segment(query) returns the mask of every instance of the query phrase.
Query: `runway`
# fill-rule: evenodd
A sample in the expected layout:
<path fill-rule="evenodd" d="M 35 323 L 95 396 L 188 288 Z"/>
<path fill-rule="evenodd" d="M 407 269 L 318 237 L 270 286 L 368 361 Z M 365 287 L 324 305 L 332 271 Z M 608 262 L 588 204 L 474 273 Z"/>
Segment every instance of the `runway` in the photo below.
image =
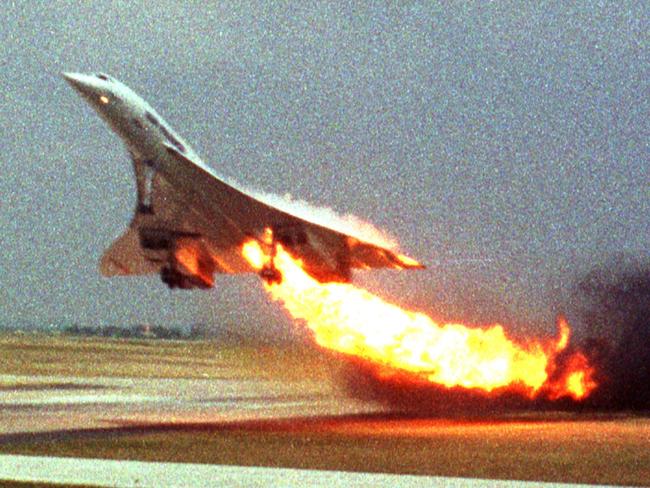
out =
<path fill-rule="evenodd" d="M 183 463 L 164 463 L 25 456 L 0 456 L 0 479 L 10 479 L 26 482 L 60 483 L 124 488 L 139 487 L 156 487 L 160 486 L 192 488 L 232 486 L 243 487 L 309 486 L 316 487 L 347 487 L 351 486 L 394 487 L 404 488 L 427 486 L 435 487 L 516 488 L 538 487 L 542 488 L 585 487 L 589 485 L 467 479 L 430 476 L 421 476 L 347 472 L 210 465 Z"/>
<path fill-rule="evenodd" d="M 95 486 L 135 486 L 127 476 L 178 476 L 187 470 L 217 479 L 227 478 L 242 486 L 275 486 L 279 480 L 305 485 L 334 486 L 362 485 L 371 486 L 530 486 L 523 482 L 491 481 L 516 479 L 543 482 L 648 486 L 650 478 L 650 420 L 647 416 L 584 414 L 560 412 L 505 412 L 475 417 L 451 416 L 434 418 L 401 417 L 378 403 L 351 398 L 333 379 L 336 366 L 307 351 L 246 348 L 216 348 L 209 343 L 128 342 L 23 336 L 6 338 L 2 344 L 5 373 L 0 375 L 0 479 L 27 480 L 41 472 L 64 473 L 68 466 L 83 466 L 77 472 L 100 472 L 116 460 L 125 469 L 124 484 L 118 485 L 99 478 L 84 482 Z M 37 479 L 50 483 L 73 483 L 49 477 Z M 14 466 L 23 466 L 22 471 L 10 471 Z"/>
<path fill-rule="evenodd" d="M 292 382 L 255 379 L 210 378 L 202 379 L 113 378 L 109 377 L 31 376 L 0 375 L 0 442 L 9 435 L 155 425 L 177 426 L 214 423 L 218 424 L 256 420 L 357 414 L 379 412 L 383 409 L 378 405 L 348 398 L 327 387 L 310 381 Z"/>
<path fill-rule="evenodd" d="M 291 382 L 250 379 L 187 379 L 81 378 L 65 376 L 0 375 L 0 445 L 31 438 L 53 440 L 90 433 L 101 436 L 111 436 L 112 432 L 193 426 L 235 425 L 251 421 L 318 418 L 380 413 L 383 409 L 378 405 L 351 399 L 313 382 Z M 45 456 L 0 455 L 0 479 L 28 482 L 77 484 L 82 485 L 126 487 L 141 486 L 180 486 L 187 487 L 220 486 L 344 486 L 359 485 L 385 487 L 445 486 L 504 487 L 532 486 L 527 483 L 428 476 L 257 467 L 229 466 L 209 464 L 126 461 Z"/>

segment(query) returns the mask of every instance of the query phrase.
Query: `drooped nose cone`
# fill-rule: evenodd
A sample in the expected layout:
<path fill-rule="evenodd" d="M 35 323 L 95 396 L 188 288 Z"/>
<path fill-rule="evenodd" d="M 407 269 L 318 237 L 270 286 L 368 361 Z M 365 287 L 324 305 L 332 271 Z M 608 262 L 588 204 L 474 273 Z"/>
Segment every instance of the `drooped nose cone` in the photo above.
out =
<path fill-rule="evenodd" d="M 90 97 L 94 95 L 95 89 L 92 77 L 79 73 L 64 72 L 62 75 L 71 86 L 82 95 L 86 97 Z"/>
<path fill-rule="evenodd" d="M 66 80 L 101 116 L 106 117 L 111 109 L 111 102 L 114 98 L 107 75 L 89 75 L 78 73 L 63 72 L 62 75 Z"/>

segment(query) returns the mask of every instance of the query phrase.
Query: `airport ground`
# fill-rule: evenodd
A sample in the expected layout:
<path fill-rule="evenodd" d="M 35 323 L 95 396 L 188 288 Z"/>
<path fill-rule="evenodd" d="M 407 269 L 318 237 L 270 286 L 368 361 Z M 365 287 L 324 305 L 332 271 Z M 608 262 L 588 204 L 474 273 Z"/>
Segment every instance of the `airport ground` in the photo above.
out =
<path fill-rule="evenodd" d="M 259 347 L 193 341 L 120 340 L 37 335 L 7 335 L 0 337 L 0 453 L 281 467 L 560 482 L 650 486 L 650 418 L 643 415 L 510 412 L 492 416 L 466 417 L 408 418 L 387 411 L 380 405 L 348 398 L 336 381 L 337 362 L 308 347 Z"/>

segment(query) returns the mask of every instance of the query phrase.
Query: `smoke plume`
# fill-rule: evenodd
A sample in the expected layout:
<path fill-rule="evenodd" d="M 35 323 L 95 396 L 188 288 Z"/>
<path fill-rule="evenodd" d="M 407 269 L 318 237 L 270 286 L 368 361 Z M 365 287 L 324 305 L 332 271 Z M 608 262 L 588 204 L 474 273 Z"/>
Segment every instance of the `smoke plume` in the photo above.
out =
<path fill-rule="evenodd" d="M 600 386 L 589 401 L 596 407 L 612 409 L 650 409 L 650 266 L 620 258 L 608 266 L 595 269 L 581 279 L 576 288 L 576 294 L 582 309 L 581 313 L 590 336 L 585 345 L 585 349 L 598 365 Z"/>

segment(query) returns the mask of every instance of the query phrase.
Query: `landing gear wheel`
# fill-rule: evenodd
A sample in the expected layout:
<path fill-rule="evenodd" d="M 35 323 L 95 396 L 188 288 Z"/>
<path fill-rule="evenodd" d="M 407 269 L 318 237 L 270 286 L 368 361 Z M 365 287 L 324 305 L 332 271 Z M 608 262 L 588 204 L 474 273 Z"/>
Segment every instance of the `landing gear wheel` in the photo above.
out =
<path fill-rule="evenodd" d="M 161 270 L 160 274 L 162 282 L 166 284 L 171 290 L 179 286 L 178 280 L 179 281 L 178 277 L 176 273 L 174 273 L 173 269 L 168 266 L 164 266 Z"/>
<path fill-rule="evenodd" d="M 264 281 L 269 284 L 278 284 L 282 283 L 282 275 L 279 270 L 272 266 L 266 266 L 262 268 L 259 274 Z"/>

